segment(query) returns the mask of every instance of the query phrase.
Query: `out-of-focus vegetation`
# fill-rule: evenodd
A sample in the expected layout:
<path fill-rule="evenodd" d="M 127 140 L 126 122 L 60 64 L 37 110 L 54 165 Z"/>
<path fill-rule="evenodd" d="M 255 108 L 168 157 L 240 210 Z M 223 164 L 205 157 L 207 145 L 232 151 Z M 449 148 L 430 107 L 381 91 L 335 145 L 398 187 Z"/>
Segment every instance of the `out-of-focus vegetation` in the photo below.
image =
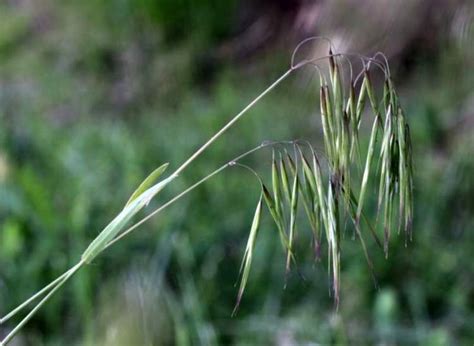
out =
<path fill-rule="evenodd" d="M 403 32 L 381 32 L 380 45 L 359 43 L 363 50 L 385 49 L 395 42 L 391 57 L 396 67 L 393 72 L 412 128 L 415 169 L 415 202 L 414 241 L 405 249 L 403 235 L 393 237 L 388 261 L 373 243 L 370 248 L 380 288 L 374 288 L 362 251 L 349 231 L 343 242 L 341 304 L 336 314 L 329 292 L 329 280 L 325 262 L 314 263 L 308 245 L 307 258 L 297 258 L 301 275 L 292 274 L 284 291 L 284 258 L 277 235 L 268 217 L 264 221 L 246 294 L 236 317 L 230 318 L 237 291 L 238 270 L 259 189 L 246 172 L 232 169 L 219 176 L 118 244 L 82 272 L 36 316 L 19 337 L 19 343 L 156 344 L 173 342 L 210 344 L 231 343 L 376 343 L 471 344 L 474 339 L 474 266 L 471 255 L 474 250 L 474 59 L 473 13 L 467 2 L 451 2 L 443 30 L 423 41 L 423 28 L 410 29 L 410 44 L 403 44 Z M 264 5 L 252 7 L 252 1 L 136 1 L 38 2 L 22 0 L 0 4 L 0 311 L 2 315 L 77 261 L 84 248 L 121 208 L 137 184 L 160 163 L 171 162 L 175 167 L 212 133 L 287 68 L 292 45 L 283 37 L 244 60 L 228 59 L 229 47 L 241 46 L 238 24 L 249 8 L 266 14 Z M 170 197 L 222 163 L 266 139 L 306 138 L 322 148 L 316 105 L 316 86 L 308 75 L 302 72 L 267 97 L 239 126 L 231 131 L 164 193 Z M 335 16 L 335 22 L 320 29 L 316 20 L 312 33 L 334 36 L 344 48 L 344 16 Z M 253 167 L 269 172 L 268 154 L 259 154 L 248 161 Z M 345 47 L 358 49 L 357 35 L 352 35 Z M 427 6 L 412 6 L 421 19 Z M 298 241 L 302 249 L 309 240 L 302 235 Z M 0 335 L 8 332 L 9 324 L 0 326 Z M 333 10 L 344 14 L 344 2 Z M 280 13 L 273 8 L 271 12 L 277 19 Z"/>

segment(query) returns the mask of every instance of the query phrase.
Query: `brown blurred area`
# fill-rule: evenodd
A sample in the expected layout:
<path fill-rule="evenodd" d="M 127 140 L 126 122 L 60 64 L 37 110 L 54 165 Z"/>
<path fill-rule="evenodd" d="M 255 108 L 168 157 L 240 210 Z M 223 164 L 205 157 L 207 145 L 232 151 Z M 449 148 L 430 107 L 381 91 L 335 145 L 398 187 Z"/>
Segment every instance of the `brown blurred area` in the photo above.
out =
<path fill-rule="evenodd" d="M 261 50 L 274 49 L 276 45 L 289 50 L 302 40 L 311 36 L 323 36 L 331 39 L 338 51 L 371 54 L 381 50 L 389 57 L 408 65 L 414 61 L 421 54 L 428 59 L 440 49 L 447 40 L 452 40 L 461 45 L 467 45 L 468 51 L 472 56 L 474 45 L 472 36 L 473 4 L 471 0 L 405 0 L 401 1 L 385 0 L 349 0 L 327 1 L 321 0 L 309 1 L 305 0 L 285 1 L 259 1 L 245 0 L 240 3 L 235 36 L 220 46 L 218 55 L 238 61 L 243 58 L 258 54 Z M 325 54 L 326 47 L 315 47 L 315 55 Z"/>

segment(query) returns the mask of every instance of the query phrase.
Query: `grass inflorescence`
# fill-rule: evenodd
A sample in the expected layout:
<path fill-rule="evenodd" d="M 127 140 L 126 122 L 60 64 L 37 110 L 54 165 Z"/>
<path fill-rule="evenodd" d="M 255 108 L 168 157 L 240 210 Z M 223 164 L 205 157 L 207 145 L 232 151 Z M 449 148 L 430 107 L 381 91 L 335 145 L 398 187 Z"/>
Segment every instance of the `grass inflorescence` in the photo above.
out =
<path fill-rule="evenodd" d="M 241 266 L 239 287 L 235 313 L 242 298 L 249 276 L 264 204 L 273 220 L 286 258 L 286 272 L 290 271 L 295 259 L 295 241 L 298 230 L 298 212 L 301 205 L 308 222 L 313 240 L 314 259 L 320 260 L 323 243 L 327 244 L 328 264 L 336 307 L 340 300 L 341 240 L 347 219 L 351 221 L 372 272 L 372 265 L 368 252 L 364 234 L 368 232 L 388 257 L 388 244 L 393 229 L 404 230 L 407 239 L 411 237 L 413 209 L 412 153 L 409 127 L 391 77 L 387 59 L 379 52 L 373 57 L 336 53 L 330 48 L 328 56 L 307 59 L 295 63 L 300 46 L 320 38 L 310 38 L 298 45 L 293 54 L 290 69 L 279 78 L 236 115 L 170 175 L 160 180 L 169 164 L 164 164 L 151 173 L 135 191 L 118 214 L 87 247 L 76 265 L 0 319 L 0 323 L 4 323 L 35 301 L 40 300 L 1 342 L 6 345 L 44 304 L 79 270 L 91 262 L 104 251 L 152 217 L 225 169 L 237 164 L 251 170 L 258 178 L 261 190 L 251 227 Z M 314 67 L 319 75 L 319 107 L 325 153 L 319 153 L 307 141 L 266 142 L 228 162 L 171 199 L 131 226 L 126 227 L 139 212 L 214 142 L 219 138 L 262 98 L 290 75 L 303 67 Z M 256 171 L 238 161 L 262 148 L 272 148 L 271 165 L 271 183 L 268 187 Z M 378 186 L 377 207 L 383 230 L 383 242 L 379 239 L 377 223 L 368 219 L 365 212 L 372 179 Z M 363 116 L 370 113 L 368 121 L 372 124 L 368 148 L 362 148 L 359 136 Z M 378 93 L 372 81 L 373 66 L 381 70 L 384 78 L 383 89 Z M 349 56 L 361 59 L 362 69 L 354 78 L 353 69 Z M 343 81 L 348 65 L 350 78 L 348 82 Z M 322 62 L 326 62 L 328 73 L 324 72 Z"/>

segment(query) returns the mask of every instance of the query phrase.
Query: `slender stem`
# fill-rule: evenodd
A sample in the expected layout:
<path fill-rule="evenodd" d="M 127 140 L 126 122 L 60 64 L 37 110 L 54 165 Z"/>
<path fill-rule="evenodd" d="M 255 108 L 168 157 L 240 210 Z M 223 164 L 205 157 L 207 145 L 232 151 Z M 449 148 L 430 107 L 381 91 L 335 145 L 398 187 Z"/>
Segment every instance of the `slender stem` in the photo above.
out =
<path fill-rule="evenodd" d="M 273 83 L 236 115 L 225 125 L 216 133 L 177 169 L 173 174 L 177 176 L 209 146 L 217 139 L 236 122 L 251 108 L 262 98 L 273 89 L 293 72 L 295 68 L 290 68 L 280 77 Z"/>
<path fill-rule="evenodd" d="M 24 317 L 22 321 L 3 339 L 0 344 L 1 346 L 7 345 L 18 332 L 33 316 L 40 307 L 49 300 L 54 293 L 76 272 L 84 265 L 84 262 L 80 261 L 75 266 L 70 269 L 67 273 L 51 291 L 32 309 L 28 315 Z"/>
<path fill-rule="evenodd" d="M 240 155 L 234 159 L 228 162 L 203 178 L 186 189 L 152 212 L 130 227 L 108 243 L 104 249 L 104 250 L 118 241 L 125 236 L 133 231 L 141 225 L 160 212 L 196 188 L 203 183 L 208 180 L 222 171 L 226 168 L 235 164 L 240 160 L 245 157 L 263 148 L 274 145 L 284 143 L 293 143 L 290 141 L 276 141 L 274 142 L 268 142 L 264 143 Z"/>
<path fill-rule="evenodd" d="M 71 268 L 49 284 L 25 301 L 2 318 L 0 320 L 0 325 L 7 321 L 30 303 L 38 298 L 60 282 L 69 272 L 69 271 L 73 269 Z"/>

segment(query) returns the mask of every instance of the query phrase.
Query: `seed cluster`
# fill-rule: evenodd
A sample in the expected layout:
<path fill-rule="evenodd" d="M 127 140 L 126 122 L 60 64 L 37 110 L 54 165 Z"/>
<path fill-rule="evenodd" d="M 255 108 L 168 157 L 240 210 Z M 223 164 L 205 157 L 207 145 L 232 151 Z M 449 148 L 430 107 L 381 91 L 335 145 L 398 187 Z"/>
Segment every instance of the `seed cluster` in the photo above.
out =
<path fill-rule="evenodd" d="M 329 79 L 317 65 L 320 78 L 319 103 L 325 151 L 325 160 L 321 159 L 309 143 L 300 141 L 293 143 L 293 155 L 285 149 L 273 154 L 272 163 L 272 192 L 260 178 L 262 194 L 258 204 L 241 267 L 241 282 L 237 299 L 236 310 L 240 303 L 248 277 L 260 219 L 262 200 L 264 201 L 278 230 L 282 245 L 286 253 L 286 271 L 290 270 L 291 263 L 295 261 L 294 244 L 299 197 L 314 238 L 313 246 L 315 258 L 320 259 L 323 234 L 327 242 L 329 271 L 332 277 L 332 289 L 336 305 L 339 305 L 341 237 L 346 219 L 351 220 L 370 269 L 373 269 L 361 228 L 361 218 L 365 221 L 368 229 L 377 244 L 384 249 L 385 255 L 388 256 L 388 244 L 393 226 L 393 214 L 398 212 L 398 233 L 403 228 L 407 239 L 411 237 L 411 228 L 413 213 L 412 153 L 409 128 L 390 75 L 387 60 L 380 61 L 376 59 L 380 52 L 372 58 L 362 57 L 363 67 L 356 79 L 351 78 L 349 85 L 345 86 L 343 82 L 341 58 L 343 54 L 334 54 L 330 50 L 327 60 L 329 64 Z M 377 212 L 383 214 L 383 243 L 379 238 L 376 225 L 370 224 L 364 213 L 368 192 L 369 178 L 378 182 Z M 359 139 L 362 117 L 368 109 L 373 118 L 373 123 L 363 168 Z M 371 78 L 371 65 L 379 67 L 384 73 L 385 80 L 381 97 L 377 97 Z M 376 152 L 380 152 L 377 165 L 373 163 Z"/>

